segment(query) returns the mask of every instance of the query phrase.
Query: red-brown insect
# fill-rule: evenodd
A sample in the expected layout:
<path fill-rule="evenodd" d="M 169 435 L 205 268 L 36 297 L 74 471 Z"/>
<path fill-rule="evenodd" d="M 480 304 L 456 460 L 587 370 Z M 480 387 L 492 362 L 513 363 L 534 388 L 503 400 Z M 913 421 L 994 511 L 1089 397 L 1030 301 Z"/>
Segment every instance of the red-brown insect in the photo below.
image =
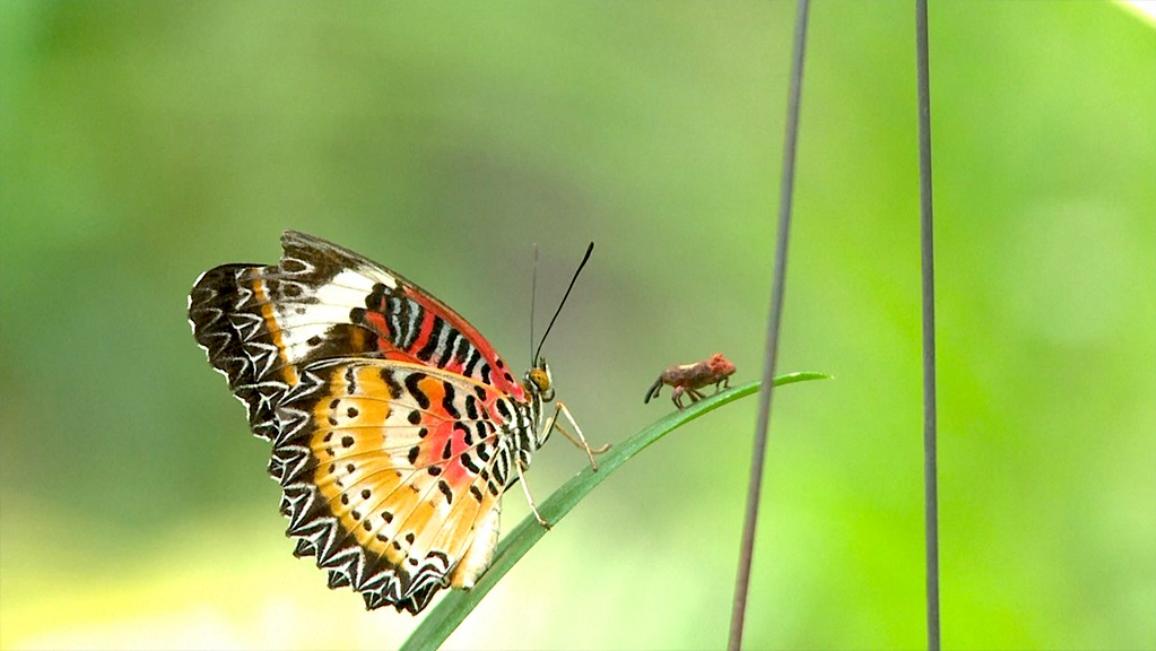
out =
<path fill-rule="evenodd" d="M 690 396 L 692 403 L 706 397 L 697 390 L 713 384 L 716 390 L 729 387 L 729 376 L 735 372 L 735 365 L 721 353 L 716 353 L 706 360 L 690 364 L 674 365 L 663 371 L 653 385 L 648 390 L 643 403 L 648 402 L 659 395 L 661 387 L 665 384 L 673 387 L 672 401 L 681 410 L 685 407 L 680 400 L 684 394 Z"/>

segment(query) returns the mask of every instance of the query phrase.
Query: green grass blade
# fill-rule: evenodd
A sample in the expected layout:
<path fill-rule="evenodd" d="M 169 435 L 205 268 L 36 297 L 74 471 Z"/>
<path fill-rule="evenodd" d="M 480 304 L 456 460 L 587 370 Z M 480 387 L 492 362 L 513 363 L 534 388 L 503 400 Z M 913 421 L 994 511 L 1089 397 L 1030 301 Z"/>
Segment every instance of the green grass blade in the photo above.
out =
<path fill-rule="evenodd" d="M 727 390 L 691 405 L 682 411 L 674 411 L 614 447 L 599 458 L 599 471 L 594 473 L 588 466 L 564 484 L 539 506 L 539 513 L 552 524 L 556 524 L 594 488 L 640 451 L 679 427 L 729 403 L 756 393 L 762 383 L 756 381 Z M 449 592 L 407 640 L 401 651 L 435 649 L 447 638 L 493 587 L 546 532 L 530 514 L 501 541 L 490 566 L 473 589 L 468 591 L 454 590 Z M 812 372 L 798 372 L 775 377 L 776 386 L 811 380 L 828 379 L 828 375 Z"/>

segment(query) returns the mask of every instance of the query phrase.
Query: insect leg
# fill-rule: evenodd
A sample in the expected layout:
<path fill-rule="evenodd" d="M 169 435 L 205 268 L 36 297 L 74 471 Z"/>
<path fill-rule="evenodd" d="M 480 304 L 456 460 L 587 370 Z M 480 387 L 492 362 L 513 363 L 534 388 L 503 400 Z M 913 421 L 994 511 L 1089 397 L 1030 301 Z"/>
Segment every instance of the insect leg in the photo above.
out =
<path fill-rule="evenodd" d="M 684 409 L 684 406 L 681 401 L 681 397 L 684 392 L 684 387 L 680 386 L 675 386 L 672 392 L 672 400 L 676 406 L 680 411 Z"/>
<path fill-rule="evenodd" d="M 555 422 L 559 414 L 564 415 L 577 434 L 577 438 L 564 428 L 559 425 L 555 424 L 554 427 L 576 446 L 583 450 L 587 453 L 592 469 L 597 472 L 598 466 L 594 455 L 605 453 L 610 447 L 609 442 L 596 449 L 592 448 L 587 441 L 569 409 L 563 402 L 559 401 L 556 405 L 556 409 L 554 418 Z"/>
<path fill-rule="evenodd" d="M 534 516 L 538 522 L 544 529 L 549 530 L 552 526 L 539 512 L 535 502 L 530 492 L 520 463 L 514 462 L 514 466 L 519 477 L 519 482 L 522 487 L 525 496 Z"/>
<path fill-rule="evenodd" d="M 697 402 L 705 398 L 704 395 L 694 388 L 688 386 L 687 391 L 688 395 L 690 395 L 692 402 Z"/>

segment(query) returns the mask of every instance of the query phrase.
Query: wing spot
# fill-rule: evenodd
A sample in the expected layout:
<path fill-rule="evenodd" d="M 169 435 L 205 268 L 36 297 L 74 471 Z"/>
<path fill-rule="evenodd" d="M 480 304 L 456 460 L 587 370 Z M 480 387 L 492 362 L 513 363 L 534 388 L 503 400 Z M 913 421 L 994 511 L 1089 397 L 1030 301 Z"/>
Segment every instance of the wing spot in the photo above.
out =
<path fill-rule="evenodd" d="M 307 343 L 311 346 L 319 346 L 322 341 L 321 336 L 314 335 L 307 340 Z"/>
<path fill-rule="evenodd" d="M 415 540 L 415 535 L 412 531 L 405 536 L 406 543 L 412 544 Z"/>
<path fill-rule="evenodd" d="M 424 427 L 423 427 L 419 429 L 418 434 L 419 438 L 425 438 L 428 434 L 428 429 Z"/>
<path fill-rule="evenodd" d="M 372 526 L 369 520 L 365 520 L 362 524 L 363 528 L 367 531 L 371 531 L 372 530 Z"/>
<path fill-rule="evenodd" d="M 405 383 L 406 387 L 419 405 L 421 409 L 428 409 L 431 403 L 430 399 L 420 388 L 419 383 L 427 377 L 424 373 L 412 373 L 406 377 Z"/>
<path fill-rule="evenodd" d="M 343 448 L 349 448 L 353 446 L 354 442 L 354 438 L 350 436 L 344 436 L 341 441 Z"/>
<path fill-rule="evenodd" d="M 453 494 L 448 485 L 444 480 L 439 480 L 437 485 L 442 494 L 445 496 L 447 504 L 452 504 L 453 498 Z"/>
<path fill-rule="evenodd" d="M 353 407 L 349 407 L 347 411 L 347 416 L 350 418 L 356 418 L 359 413 L 357 409 Z"/>
<path fill-rule="evenodd" d="M 420 446 L 415 446 L 410 449 L 408 455 L 408 459 L 411 464 L 415 463 L 420 453 Z"/>
<path fill-rule="evenodd" d="M 441 474 L 441 468 L 437 466 L 430 466 L 428 469 L 428 473 L 432 476 L 437 476 Z"/>
<path fill-rule="evenodd" d="M 475 463 L 472 458 L 468 453 L 464 453 L 466 454 L 461 455 L 461 464 L 471 471 L 475 475 L 479 474 L 482 470 Z"/>
<path fill-rule="evenodd" d="M 355 509 L 351 511 L 351 513 L 352 517 L 357 520 L 361 520 L 361 516 L 360 512 Z"/>
<path fill-rule="evenodd" d="M 391 512 L 387 511 L 382 511 L 382 518 L 387 524 L 392 522 L 394 516 Z"/>
<path fill-rule="evenodd" d="M 350 500 L 349 499 L 348 495 L 343 493 L 340 498 L 341 503 L 344 505 L 348 505 Z"/>
<path fill-rule="evenodd" d="M 496 402 L 496 407 L 503 420 L 509 420 L 512 415 L 508 405 L 506 404 L 506 400 L 500 399 Z"/>
<path fill-rule="evenodd" d="M 442 404 L 445 410 L 449 413 L 451 417 L 456 419 L 461 417 L 461 415 L 454 403 L 455 393 L 456 393 L 453 385 L 448 382 L 443 382 L 443 397 Z"/>
<path fill-rule="evenodd" d="M 368 489 L 363 489 L 361 492 L 361 497 L 364 499 L 368 499 L 371 495 L 371 491 Z"/>
<path fill-rule="evenodd" d="M 422 361 L 429 362 L 441 336 L 441 332 L 445 324 L 444 320 L 439 316 L 434 314 L 431 328 L 427 339 L 424 346 L 415 355 Z"/>
<path fill-rule="evenodd" d="M 420 411 L 414 410 L 409 413 L 408 418 L 409 424 L 418 425 L 421 421 L 421 416 Z"/>
<path fill-rule="evenodd" d="M 471 495 L 480 503 L 483 499 L 483 495 L 476 485 L 470 485 L 470 491 Z"/>
<path fill-rule="evenodd" d="M 481 357 L 479 351 L 475 348 L 471 346 L 472 350 L 463 373 L 466 377 L 474 377 L 474 370 Z"/>

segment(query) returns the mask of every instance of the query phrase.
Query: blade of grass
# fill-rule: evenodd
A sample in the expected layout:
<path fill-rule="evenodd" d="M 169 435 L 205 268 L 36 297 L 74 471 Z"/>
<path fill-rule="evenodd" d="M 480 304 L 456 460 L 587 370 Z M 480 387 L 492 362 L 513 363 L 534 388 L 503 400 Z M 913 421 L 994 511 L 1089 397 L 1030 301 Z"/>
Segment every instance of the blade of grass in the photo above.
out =
<path fill-rule="evenodd" d="M 594 472 L 588 467 L 566 482 L 539 506 L 540 514 L 555 525 L 593 489 L 639 452 L 679 427 L 729 403 L 756 393 L 761 388 L 761 382 L 755 381 L 717 394 L 679 411 L 672 412 L 614 447 L 599 458 L 599 472 Z M 544 534 L 544 530 L 532 516 L 528 516 L 500 542 L 491 565 L 471 591 L 450 591 L 418 627 L 403 646 L 402 651 L 434 649 L 441 645 L 493 587 Z M 831 376 L 813 372 L 798 372 L 779 376 L 773 380 L 776 386 L 811 380 L 826 379 Z"/>

